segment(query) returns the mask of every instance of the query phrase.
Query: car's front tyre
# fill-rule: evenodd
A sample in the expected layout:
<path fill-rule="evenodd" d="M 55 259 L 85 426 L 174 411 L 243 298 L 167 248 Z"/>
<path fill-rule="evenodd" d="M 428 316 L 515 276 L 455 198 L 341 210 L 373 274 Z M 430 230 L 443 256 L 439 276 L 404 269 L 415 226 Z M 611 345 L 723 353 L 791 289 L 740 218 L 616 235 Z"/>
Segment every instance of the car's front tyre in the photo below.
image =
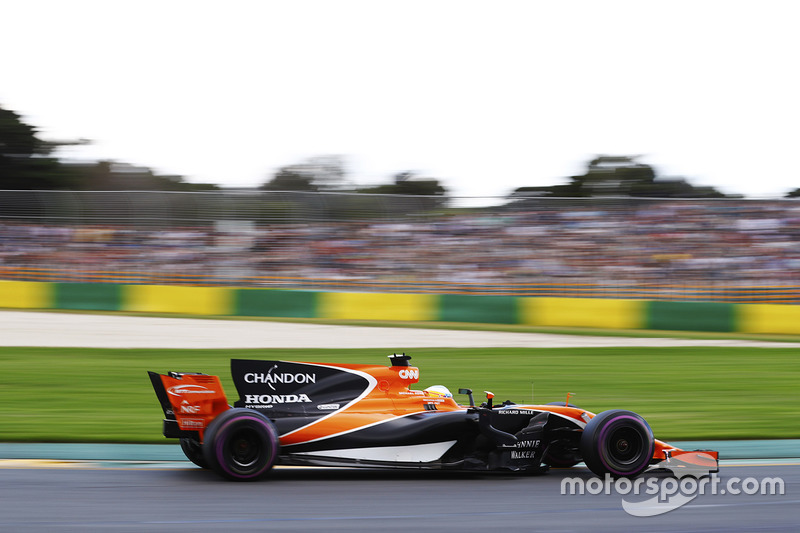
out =
<path fill-rule="evenodd" d="M 615 477 L 634 477 L 642 473 L 648 466 L 653 456 L 655 443 L 652 431 L 646 421 L 638 414 L 624 410 L 611 410 L 600 413 L 590 420 L 586 426 L 581 437 L 580 448 L 581 454 L 586 465 L 596 475 L 601 476 L 607 473 Z"/>

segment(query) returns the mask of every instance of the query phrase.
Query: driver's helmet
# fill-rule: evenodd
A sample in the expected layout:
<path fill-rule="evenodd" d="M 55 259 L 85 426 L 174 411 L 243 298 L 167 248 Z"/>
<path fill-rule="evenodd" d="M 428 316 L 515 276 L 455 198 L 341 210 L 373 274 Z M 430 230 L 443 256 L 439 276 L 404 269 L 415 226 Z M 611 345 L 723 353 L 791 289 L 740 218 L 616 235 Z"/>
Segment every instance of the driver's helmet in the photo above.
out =
<path fill-rule="evenodd" d="M 435 385 L 424 389 L 424 393 L 428 396 L 432 397 L 447 398 L 452 398 L 453 396 L 447 387 L 440 385 Z"/>

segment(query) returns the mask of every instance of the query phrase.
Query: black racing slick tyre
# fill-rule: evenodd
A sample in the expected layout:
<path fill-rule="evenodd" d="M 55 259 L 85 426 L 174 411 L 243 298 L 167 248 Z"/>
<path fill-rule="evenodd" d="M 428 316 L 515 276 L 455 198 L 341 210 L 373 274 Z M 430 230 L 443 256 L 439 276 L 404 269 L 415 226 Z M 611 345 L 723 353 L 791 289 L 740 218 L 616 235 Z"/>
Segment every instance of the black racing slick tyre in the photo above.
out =
<path fill-rule="evenodd" d="M 547 450 L 544 456 L 543 461 L 552 467 L 559 468 L 568 468 L 576 465 L 582 461 L 582 459 L 579 454 L 574 448 L 576 443 L 571 440 L 563 445 L 558 442 L 552 444 Z M 577 406 L 561 401 L 547 403 L 547 405 L 558 406 L 565 406 L 577 408 Z"/>
<path fill-rule="evenodd" d="M 210 468 L 220 475 L 230 480 L 243 481 L 257 480 L 265 476 L 275 463 L 278 454 L 279 444 L 277 432 L 271 421 L 265 416 L 251 409 L 235 408 L 225 411 L 213 420 L 206 431 L 203 446 L 204 457 Z"/>
<path fill-rule="evenodd" d="M 609 474 L 615 477 L 634 477 L 642 473 L 648 466 L 653 456 L 655 443 L 652 431 L 646 421 L 638 414 L 624 410 L 611 410 L 600 413 L 590 420 L 586 426 L 581 437 L 580 448 L 586 466 L 598 476 Z"/>
<path fill-rule="evenodd" d="M 180 444 L 181 448 L 186 457 L 193 463 L 198 466 L 205 469 L 210 468 L 204 457 L 202 446 L 197 440 L 188 438 L 180 438 Z"/>

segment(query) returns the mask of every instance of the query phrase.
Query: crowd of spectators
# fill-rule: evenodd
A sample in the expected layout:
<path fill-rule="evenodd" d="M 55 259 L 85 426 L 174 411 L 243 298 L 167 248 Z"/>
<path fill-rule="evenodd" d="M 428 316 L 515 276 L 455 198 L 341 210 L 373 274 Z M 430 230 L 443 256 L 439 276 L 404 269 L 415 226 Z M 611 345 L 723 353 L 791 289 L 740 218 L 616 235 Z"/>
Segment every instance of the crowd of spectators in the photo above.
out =
<path fill-rule="evenodd" d="M 271 286 L 317 287 L 324 283 L 355 287 L 384 286 L 412 287 L 433 284 L 468 287 L 576 284 L 602 286 L 684 285 L 775 286 L 800 285 L 800 204 L 791 201 L 699 200 L 638 202 L 539 204 L 508 209 L 444 212 L 437 216 L 385 220 L 262 224 L 257 221 L 191 227 L 65 224 L 45 224 L 16 219 L 0 222 L 0 278 L 44 276 L 48 279 L 144 282 L 153 281 Z"/>

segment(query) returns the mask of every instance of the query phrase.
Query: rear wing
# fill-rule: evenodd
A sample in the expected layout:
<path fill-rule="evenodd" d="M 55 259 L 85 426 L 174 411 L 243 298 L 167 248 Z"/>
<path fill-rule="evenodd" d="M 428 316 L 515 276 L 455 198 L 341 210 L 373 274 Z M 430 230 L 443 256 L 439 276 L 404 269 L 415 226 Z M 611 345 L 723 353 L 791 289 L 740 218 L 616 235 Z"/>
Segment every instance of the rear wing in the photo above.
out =
<path fill-rule="evenodd" d="M 204 432 L 209 423 L 221 413 L 230 408 L 220 381 L 218 377 L 200 373 L 192 373 L 170 372 L 166 375 L 153 372 L 148 372 L 152 384 L 165 416 L 163 423 L 163 433 L 165 437 L 174 438 L 192 437 L 197 438 L 202 442 Z"/>

